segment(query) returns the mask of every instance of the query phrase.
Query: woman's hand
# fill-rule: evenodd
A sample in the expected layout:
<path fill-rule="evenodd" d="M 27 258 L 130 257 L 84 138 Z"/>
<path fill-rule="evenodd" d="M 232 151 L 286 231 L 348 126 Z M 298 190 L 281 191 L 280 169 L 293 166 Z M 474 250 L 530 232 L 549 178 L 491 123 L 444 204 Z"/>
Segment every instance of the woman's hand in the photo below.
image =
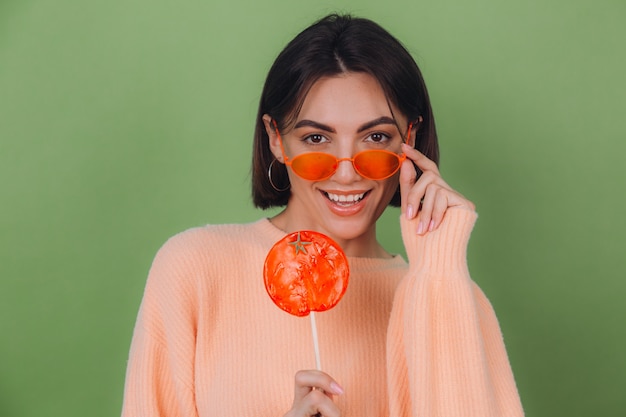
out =
<path fill-rule="evenodd" d="M 321 371 L 309 370 L 297 372 L 295 376 L 295 392 L 293 405 L 291 409 L 284 417 L 309 417 L 313 416 L 336 417 L 340 416 L 339 410 L 333 401 L 333 395 L 339 395 L 343 394 L 343 390 L 339 384 L 327 374 Z"/>
<path fill-rule="evenodd" d="M 441 222 L 447 209 L 451 207 L 462 207 L 472 210 L 476 210 L 473 203 L 454 190 L 443 180 L 435 163 L 417 150 L 403 143 L 403 150 L 407 157 L 401 168 L 400 182 L 401 194 L 401 210 L 407 219 L 413 219 L 420 211 L 420 218 L 416 234 L 422 235 L 437 228 Z M 417 172 L 411 161 L 423 172 L 420 178 L 416 181 Z"/>

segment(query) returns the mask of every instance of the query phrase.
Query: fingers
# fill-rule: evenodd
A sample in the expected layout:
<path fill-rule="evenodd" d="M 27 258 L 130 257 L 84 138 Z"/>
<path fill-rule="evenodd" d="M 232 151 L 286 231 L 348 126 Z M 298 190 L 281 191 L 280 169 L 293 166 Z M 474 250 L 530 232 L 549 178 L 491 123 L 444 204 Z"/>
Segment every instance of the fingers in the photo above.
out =
<path fill-rule="evenodd" d="M 301 410 L 296 412 L 295 416 L 310 417 L 314 416 L 327 417 L 340 417 L 340 412 L 333 400 L 320 390 L 313 390 L 301 401 L 298 408 Z"/>
<path fill-rule="evenodd" d="M 300 393 L 301 394 L 305 395 L 314 388 L 319 389 L 330 394 L 339 395 L 343 393 L 343 389 L 341 387 L 334 379 L 324 372 L 313 370 L 298 371 L 295 376 L 295 395 L 297 399 Z"/>
<path fill-rule="evenodd" d="M 414 217 L 417 212 L 418 206 L 411 205 L 408 195 L 415 184 L 417 180 L 417 173 L 413 165 L 409 160 L 405 160 L 401 166 L 400 177 L 401 209 L 401 213 L 407 216 L 409 219 Z"/>
<path fill-rule="evenodd" d="M 417 233 L 421 235 L 434 230 L 439 227 L 444 217 L 446 210 L 451 206 L 449 196 L 450 198 L 450 191 L 437 185 L 429 184 L 428 183 L 424 197 L 417 229 Z"/>
<path fill-rule="evenodd" d="M 343 394 L 343 390 L 339 384 L 327 374 L 320 371 L 308 370 L 298 372 L 295 377 L 295 385 L 294 402 L 291 410 L 287 415 L 290 417 L 308 417 L 318 415 L 325 417 L 340 417 L 339 410 L 333 401 L 333 396 Z"/>
<path fill-rule="evenodd" d="M 439 175 L 439 170 L 436 163 L 416 149 L 406 144 L 402 144 L 403 151 L 411 161 L 412 160 L 415 164 L 422 172 L 431 171 Z"/>
<path fill-rule="evenodd" d="M 400 184 L 402 199 L 402 212 L 408 220 L 416 217 L 419 210 L 419 220 L 416 234 L 422 235 L 439 227 L 448 208 L 461 206 L 474 210 L 474 205 L 453 189 L 443 180 L 435 163 L 417 150 L 405 145 L 403 149 L 407 157 L 403 164 L 400 179 Z M 417 173 L 411 161 L 422 171 L 420 178 L 416 181 Z"/>

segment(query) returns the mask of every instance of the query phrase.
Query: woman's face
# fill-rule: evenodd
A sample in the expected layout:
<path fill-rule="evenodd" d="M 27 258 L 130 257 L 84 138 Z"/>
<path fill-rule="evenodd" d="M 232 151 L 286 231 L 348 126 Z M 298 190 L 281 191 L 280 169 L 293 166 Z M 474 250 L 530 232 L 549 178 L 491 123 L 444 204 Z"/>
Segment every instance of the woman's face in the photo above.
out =
<path fill-rule="evenodd" d="M 352 158 L 357 152 L 370 149 L 382 149 L 401 154 L 402 135 L 397 126 L 407 129 L 408 121 L 398 110 L 390 106 L 378 82 L 366 73 L 348 73 L 333 77 L 323 78 L 315 83 L 305 98 L 302 108 L 294 124 L 286 128 L 281 134 L 285 155 L 290 159 L 307 152 L 322 152 L 331 154 L 339 158 Z M 284 212 L 275 218 L 275 223 L 288 232 L 307 229 L 322 232 L 332 237 L 350 254 L 349 247 L 358 248 L 376 246 L 375 223 L 385 209 L 397 189 L 399 172 L 384 180 L 366 179 L 358 174 L 350 161 L 341 161 L 335 173 L 329 178 L 319 181 L 304 180 L 288 168 L 291 185 L 291 197 Z M 270 138 L 270 146 L 274 155 L 280 162 L 285 162 L 279 139 L 269 117 L 263 118 Z M 354 249 L 353 254 L 368 256 L 373 254 Z"/>

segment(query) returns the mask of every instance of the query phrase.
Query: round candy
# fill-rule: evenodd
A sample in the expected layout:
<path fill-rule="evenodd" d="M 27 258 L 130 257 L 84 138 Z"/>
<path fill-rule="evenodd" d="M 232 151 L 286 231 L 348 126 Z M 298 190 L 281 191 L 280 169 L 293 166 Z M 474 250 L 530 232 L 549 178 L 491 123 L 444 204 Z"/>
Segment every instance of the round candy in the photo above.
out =
<path fill-rule="evenodd" d="M 290 314 L 301 317 L 307 315 L 312 311 L 325 311 L 335 306 L 343 296 L 347 288 L 349 276 L 349 268 L 347 259 L 340 246 L 331 239 L 323 234 L 312 231 L 300 231 L 289 234 L 275 244 L 267 255 L 264 267 L 264 280 L 266 289 L 273 302 L 279 307 Z"/>

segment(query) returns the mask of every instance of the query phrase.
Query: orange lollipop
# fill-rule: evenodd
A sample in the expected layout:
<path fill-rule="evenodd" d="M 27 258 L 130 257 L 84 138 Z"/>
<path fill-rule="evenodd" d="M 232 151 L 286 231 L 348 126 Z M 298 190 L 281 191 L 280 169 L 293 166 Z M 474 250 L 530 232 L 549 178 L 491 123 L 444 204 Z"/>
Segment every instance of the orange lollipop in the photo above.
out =
<path fill-rule="evenodd" d="M 320 312 L 325 311 L 335 306 L 343 296 L 347 288 L 349 276 L 349 270 L 347 258 L 338 244 L 328 237 L 320 233 L 312 231 L 300 231 L 289 234 L 275 244 L 267 255 L 264 268 L 264 279 L 266 290 L 275 304 L 286 312 L 299 317 L 305 316 L 314 311 Z"/>
<path fill-rule="evenodd" d="M 335 306 L 340 300 L 347 289 L 349 274 L 348 261 L 342 249 L 330 238 L 320 233 L 312 231 L 300 231 L 289 234 L 275 244 L 267 255 L 264 267 L 264 280 L 266 289 L 270 297 L 277 306 L 289 313 L 299 317 L 310 315 L 316 365 L 317 369 L 321 370 L 319 346 L 314 312 L 325 311 Z"/>

